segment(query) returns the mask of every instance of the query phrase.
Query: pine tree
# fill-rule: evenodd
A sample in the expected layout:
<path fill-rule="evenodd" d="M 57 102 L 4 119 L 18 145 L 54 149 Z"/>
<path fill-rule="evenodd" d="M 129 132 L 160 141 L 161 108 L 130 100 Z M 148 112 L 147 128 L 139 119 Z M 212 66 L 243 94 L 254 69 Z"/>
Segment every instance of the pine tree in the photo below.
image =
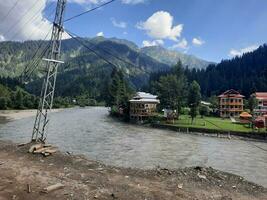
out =
<path fill-rule="evenodd" d="M 251 114 L 253 115 L 254 114 L 254 110 L 258 104 L 258 101 L 255 96 L 250 96 L 250 98 L 248 100 L 248 106 Z"/>
<path fill-rule="evenodd" d="M 191 117 L 193 124 L 194 119 L 197 115 L 199 106 L 200 105 L 201 97 L 201 90 L 199 84 L 195 81 L 193 81 L 190 86 L 189 88 L 188 99 L 188 105 L 190 109 L 190 113 L 189 113 Z"/>
<path fill-rule="evenodd" d="M 111 80 L 109 88 L 109 96 L 107 104 L 110 106 L 116 106 L 117 109 L 121 107 L 123 107 L 121 108 L 127 107 L 128 103 L 130 97 L 133 92 L 132 88 L 129 85 L 127 80 L 126 80 L 122 71 L 115 68 L 114 68 L 111 74 Z"/>
<path fill-rule="evenodd" d="M 173 110 L 177 110 L 178 118 L 182 108 L 184 104 L 186 96 L 187 80 L 184 74 L 184 70 L 181 61 L 177 61 L 179 62 L 173 67 L 172 71 L 168 74 L 167 75 L 164 73 L 155 84 L 155 86 L 156 90 L 161 102 L 161 106 L 166 108 L 167 107 L 168 107 Z"/>

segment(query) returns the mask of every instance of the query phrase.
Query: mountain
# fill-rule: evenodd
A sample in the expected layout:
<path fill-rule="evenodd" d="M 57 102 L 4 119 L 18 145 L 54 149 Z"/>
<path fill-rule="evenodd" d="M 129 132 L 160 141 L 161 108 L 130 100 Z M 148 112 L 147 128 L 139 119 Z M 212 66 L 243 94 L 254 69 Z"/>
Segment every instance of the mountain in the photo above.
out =
<path fill-rule="evenodd" d="M 224 60 L 218 64 L 214 65 L 215 64 L 211 65 L 204 70 L 187 70 L 187 76 L 189 80 L 197 80 L 200 85 L 202 90 L 202 94 L 206 96 L 217 95 L 229 89 L 234 89 L 239 91 L 248 98 L 251 93 L 258 91 L 259 92 L 267 92 L 267 44 L 264 44 L 254 51 L 252 52 L 246 53 L 239 57 L 234 58 L 229 60 Z"/>
<path fill-rule="evenodd" d="M 189 66 L 187 67 L 191 69 L 194 68 L 199 69 L 203 69 L 207 67 L 210 64 L 214 64 L 211 62 L 209 62 L 198 58 L 192 55 L 183 54 L 183 53 L 177 51 L 169 50 L 166 49 L 160 46 L 153 46 L 149 47 L 145 47 L 141 49 L 141 52 L 157 60 L 158 61 L 166 64 L 172 66 L 176 64 L 178 60 L 182 60 L 181 61 L 184 66 Z"/>
<path fill-rule="evenodd" d="M 124 71 L 129 76 L 139 76 L 144 75 L 148 77 L 151 72 L 168 69 L 170 66 L 160 62 L 138 51 L 138 47 L 133 43 L 126 40 L 122 40 L 114 38 L 108 39 L 101 37 L 97 37 L 91 39 L 87 38 L 84 40 L 88 46 L 100 55 L 116 65 Z M 41 46 L 45 46 L 47 42 L 39 41 L 28 41 L 24 42 L 0 42 L 0 75 L 2 76 L 17 77 L 31 60 L 40 43 L 45 43 Z M 92 52 L 85 48 L 74 39 L 62 40 L 62 58 L 66 63 L 60 67 L 60 72 L 67 71 L 79 68 L 89 68 L 94 65 L 102 65 L 106 64 L 103 60 L 97 56 Z M 40 70 L 33 75 L 40 75 Z"/>
<path fill-rule="evenodd" d="M 113 38 L 107 39 L 100 37 L 96 38 L 86 38 L 82 41 L 95 52 L 89 50 L 73 39 L 63 40 L 62 43 L 62 59 L 65 63 L 61 65 L 58 70 L 57 86 L 56 95 L 61 96 L 74 96 L 82 94 L 86 94 L 94 99 L 101 101 L 103 100 L 109 83 L 110 74 L 114 66 L 114 65 L 122 70 L 132 86 L 135 88 L 141 88 L 148 81 L 149 76 L 152 72 L 169 70 L 170 66 L 160 62 L 140 52 L 134 44 L 125 40 L 121 40 Z M 0 75 L 3 77 L 18 77 L 26 66 L 30 63 L 37 49 L 41 46 L 41 50 L 47 45 L 48 41 L 28 41 L 24 42 L 0 42 Z M 42 77 L 44 70 L 44 62 L 42 62 L 38 69 L 33 72 L 30 82 L 26 87 L 28 91 L 35 94 L 40 94 L 42 79 L 39 78 Z M 104 61 L 108 59 L 108 63 Z M 39 56 L 41 51 L 40 50 L 38 54 Z"/>
<path fill-rule="evenodd" d="M 145 48 L 141 49 L 135 44 L 127 40 L 112 38 L 97 37 L 93 38 L 83 38 L 83 42 L 87 45 L 88 49 L 93 49 L 94 53 L 83 46 L 74 39 L 62 40 L 62 59 L 65 63 L 61 65 L 58 70 L 57 86 L 56 95 L 63 96 L 73 96 L 85 93 L 95 99 L 100 101 L 103 100 L 109 83 L 109 78 L 113 67 L 110 63 L 121 69 L 130 83 L 132 87 L 137 89 L 142 87 L 147 84 L 150 74 L 159 71 L 168 71 L 171 67 L 170 63 L 162 62 L 150 56 L 145 50 Z M 18 77 L 26 66 L 30 64 L 35 53 L 39 49 L 37 57 L 41 55 L 42 50 L 48 43 L 48 41 L 27 41 L 23 42 L 0 42 L 0 77 Z M 30 93 L 39 94 L 41 86 L 42 79 L 39 78 L 44 74 L 45 63 L 40 61 L 40 66 L 32 73 L 30 81 L 26 88 Z M 158 56 L 164 50 L 160 49 Z M 195 60 L 190 63 L 196 63 Z M 172 64 L 176 63 L 175 59 Z M 109 60 L 108 64 L 105 60 Z M 190 55 L 188 60 L 190 60 Z"/>

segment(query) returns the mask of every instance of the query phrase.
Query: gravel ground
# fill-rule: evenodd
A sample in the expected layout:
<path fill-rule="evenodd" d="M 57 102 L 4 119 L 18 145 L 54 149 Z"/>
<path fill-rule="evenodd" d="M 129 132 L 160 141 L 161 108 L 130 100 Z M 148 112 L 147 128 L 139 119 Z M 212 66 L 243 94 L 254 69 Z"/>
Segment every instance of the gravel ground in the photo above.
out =
<path fill-rule="evenodd" d="M 242 177 L 220 171 L 210 168 L 195 167 L 173 170 L 158 168 L 151 170 L 147 170 L 123 168 L 108 166 L 79 155 L 69 155 L 66 153 L 58 152 L 48 157 L 44 157 L 40 155 L 27 153 L 30 145 L 19 147 L 13 143 L 4 141 L 0 141 L 0 200 L 46 200 L 50 199 L 57 200 L 68 199 L 72 200 L 101 199 L 150 200 L 178 199 L 201 200 L 267 200 L 267 189 L 253 183 L 246 181 Z M 64 188 L 47 193 L 43 192 L 44 188 L 58 183 L 64 184 Z"/>

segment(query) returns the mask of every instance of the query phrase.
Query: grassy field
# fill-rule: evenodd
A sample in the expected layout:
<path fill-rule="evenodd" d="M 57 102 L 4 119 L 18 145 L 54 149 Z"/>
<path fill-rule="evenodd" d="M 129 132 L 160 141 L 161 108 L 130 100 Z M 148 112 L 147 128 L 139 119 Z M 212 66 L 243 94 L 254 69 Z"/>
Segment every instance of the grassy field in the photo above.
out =
<path fill-rule="evenodd" d="M 230 119 L 223 119 L 216 117 L 207 117 L 201 118 L 199 115 L 194 121 L 192 125 L 190 116 L 186 115 L 182 115 L 179 120 L 175 120 L 173 125 L 175 125 L 181 127 L 186 127 L 199 128 L 216 130 L 233 131 L 247 132 L 251 132 L 253 130 L 247 126 L 249 125 L 245 125 L 234 123 L 232 123 Z"/>

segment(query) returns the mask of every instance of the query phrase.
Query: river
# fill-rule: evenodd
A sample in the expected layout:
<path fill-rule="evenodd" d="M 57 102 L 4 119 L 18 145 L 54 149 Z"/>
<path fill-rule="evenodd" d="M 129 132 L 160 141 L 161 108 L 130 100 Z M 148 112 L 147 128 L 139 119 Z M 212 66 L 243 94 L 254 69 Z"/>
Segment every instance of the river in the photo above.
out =
<path fill-rule="evenodd" d="M 267 143 L 261 142 L 248 142 L 241 140 L 232 140 L 186 134 L 172 131 L 150 128 L 122 123 L 108 117 L 108 112 L 106 108 L 100 107 L 91 107 L 89 108 L 79 108 L 67 109 L 60 112 L 52 113 L 49 127 L 48 138 L 48 142 L 57 146 L 63 151 L 69 151 L 75 154 L 83 154 L 92 159 L 98 160 L 106 164 L 111 165 L 136 168 L 152 168 L 157 166 L 171 168 L 177 168 L 191 166 L 208 166 L 242 176 L 249 180 L 267 187 L 267 152 L 261 149 L 267 149 Z M 34 117 L 30 117 L 5 123 L 0 123 L 0 140 L 10 140 L 16 142 L 25 142 L 30 140 Z"/>

